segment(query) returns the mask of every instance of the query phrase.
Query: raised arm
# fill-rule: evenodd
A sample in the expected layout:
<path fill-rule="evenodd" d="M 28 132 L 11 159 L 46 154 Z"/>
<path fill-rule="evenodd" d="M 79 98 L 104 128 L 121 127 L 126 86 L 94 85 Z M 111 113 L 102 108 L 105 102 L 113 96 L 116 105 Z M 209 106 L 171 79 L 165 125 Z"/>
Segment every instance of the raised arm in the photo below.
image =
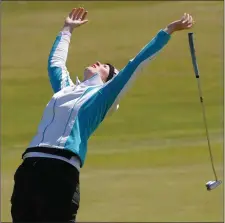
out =
<path fill-rule="evenodd" d="M 177 20 L 169 24 L 164 30 L 160 30 L 156 36 L 132 59 L 128 63 L 110 82 L 106 83 L 104 87 L 101 90 L 102 100 L 106 101 L 105 102 L 107 112 L 116 100 L 117 102 L 121 95 L 127 87 L 129 82 L 133 79 L 143 66 L 158 54 L 164 47 L 168 42 L 171 37 L 172 33 L 176 31 L 183 30 L 191 28 L 194 22 L 191 15 L 185 13 L 183 17 L 179 20 Z"/>
<path fill-rule="evenodd" d="M 70 13 L 66 19 L 64 25 L 62 29 L 56 38 L 56 39 L 52 47 L 48 60 L 48 71 L 49 77 L 53 90 L 55 93 L 59 91 L 63 88 L 68 86 L 73 85 L 73 83 L 70 77 L 69 73 L 67 69 L 66 64 L 68 53 L 69 46 L 72 33 L 74 29 L 75 28 L 87 23 L 88 20 L 84 19 L 87 15 L 87 11 L 86 11 L 82 8 L 77 8 L 79 9 L 74 8 Z"/>
<path fill-rule="evenodd" d="M 99 86 L 97 92 L 88 100 L 82 105 L 79 111 L 80 113 L 80 118 L 82 115 L 83 125 L 88 126 L 85 130 L 85 134 L 88 139 L 91 135 L 103 120 L 110 110 L 112 106 L 118 99 L 118 97 L 124 89 L 127 84 L 134 76 L 144 63 L 148 61 L 156 55 L 168 42 L 170 38 L 172 33 L 176 31 L 191 28 L 193 24 L 192 16 L 185 14 L 183 18 L 174 22 L 169 24 L 164 30 L 160 30 L 156 36 L 132 59 L 128 63 L 120 72 L 109 81 L 104 84 L 103 86 Z"/>

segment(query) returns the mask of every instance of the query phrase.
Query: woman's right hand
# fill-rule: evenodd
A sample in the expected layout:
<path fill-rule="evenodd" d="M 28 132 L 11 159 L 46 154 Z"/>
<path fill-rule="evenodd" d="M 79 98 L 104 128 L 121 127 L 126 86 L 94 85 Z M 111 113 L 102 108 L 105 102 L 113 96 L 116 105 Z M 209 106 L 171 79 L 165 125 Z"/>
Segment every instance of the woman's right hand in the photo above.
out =
<path fill-rule="evenodd" d="M 80 7 L 81 8 L 74 8 L 70 13 L 66 19 L 64 24 L 63 31 L 70 31 L 72 34 L 73 29 L 85 24 L 88 22 L 88 19 L 86 19 L 88 13 L 85 9 Z"/>

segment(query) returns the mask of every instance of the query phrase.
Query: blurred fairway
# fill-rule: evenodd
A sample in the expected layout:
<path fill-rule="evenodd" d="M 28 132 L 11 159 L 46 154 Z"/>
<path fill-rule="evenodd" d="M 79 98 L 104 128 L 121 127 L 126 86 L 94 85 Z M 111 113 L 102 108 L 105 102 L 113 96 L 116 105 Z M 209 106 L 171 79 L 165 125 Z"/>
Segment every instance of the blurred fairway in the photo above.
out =
<path fill-rule="evenodd" d="M 87 161 L 81 173 L 81 205 L 77 221 L 214 221 L 223 221 L 223 186 L 211 192 L 207 192 L 204 184 L 213 177 L 210 165 L 196 81 L 193 72 L 187 38 L 187 32 L 176 33 L 164 50 L 145 68 L 127 94 L 121 101 L 119 111 L 105 121 L 90 140 Z M 192 13 L 197 23 L 194 28 L 197 57 L 200 71 L 209 129 L 218 175 L 223 181 L 223 2 L 209 1 L 204 2 L 186 1 L 166 2 L 160 1 L 146 2 L 27 2 L 2 2 L 2 65 L 1 124 L 2 132 L 1 171 L 1 221 L 11 221 L 10 212 L 10 198 L 12 190 L 14 172 L 21 161 L 21 155 L 35 133 L 44 108 L 52 94 L 47 74 L 47 59 L 51 46 L 62 26 L 65 17 L 72 7 L 83 6 L 88 8 L 90 23 L 74 32 L 68 58 L 68 68 L 74 81 L 77 74 L 81 79 L 83 67 L 96 61 L 109 61 L 121 68 L 162 28 L 186 12 Z"/>

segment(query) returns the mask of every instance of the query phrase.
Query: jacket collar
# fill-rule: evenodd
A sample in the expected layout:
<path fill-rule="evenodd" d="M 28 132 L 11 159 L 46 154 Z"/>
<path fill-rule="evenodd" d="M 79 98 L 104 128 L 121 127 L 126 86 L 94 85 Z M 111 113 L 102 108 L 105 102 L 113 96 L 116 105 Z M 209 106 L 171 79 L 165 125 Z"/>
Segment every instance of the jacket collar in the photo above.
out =
<path fill-rule="evenodd" d="M 97 73 L 93 75 L 93 76 L 86 80 L 82 82 L 80 81 L 78 77 L 76 77 L 76 85 L 81 85 L 79 84 L 86 86 L 90 86 L 103 85 L 104 83 L 101 78 L 99 74 Z"/>

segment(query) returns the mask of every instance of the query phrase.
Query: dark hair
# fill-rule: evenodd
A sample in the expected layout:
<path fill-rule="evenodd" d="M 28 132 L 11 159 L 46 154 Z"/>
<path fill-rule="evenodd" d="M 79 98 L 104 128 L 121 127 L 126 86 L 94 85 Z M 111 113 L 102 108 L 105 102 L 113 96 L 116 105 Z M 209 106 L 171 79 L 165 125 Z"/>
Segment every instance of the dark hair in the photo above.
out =
<path fill-rule="evenodd" d="M 115 73 L 115 67 L 109 63 L 105 63 L 109 66 L 109 74 L 106 81 L 107 82 L 112 79 Z"/>

